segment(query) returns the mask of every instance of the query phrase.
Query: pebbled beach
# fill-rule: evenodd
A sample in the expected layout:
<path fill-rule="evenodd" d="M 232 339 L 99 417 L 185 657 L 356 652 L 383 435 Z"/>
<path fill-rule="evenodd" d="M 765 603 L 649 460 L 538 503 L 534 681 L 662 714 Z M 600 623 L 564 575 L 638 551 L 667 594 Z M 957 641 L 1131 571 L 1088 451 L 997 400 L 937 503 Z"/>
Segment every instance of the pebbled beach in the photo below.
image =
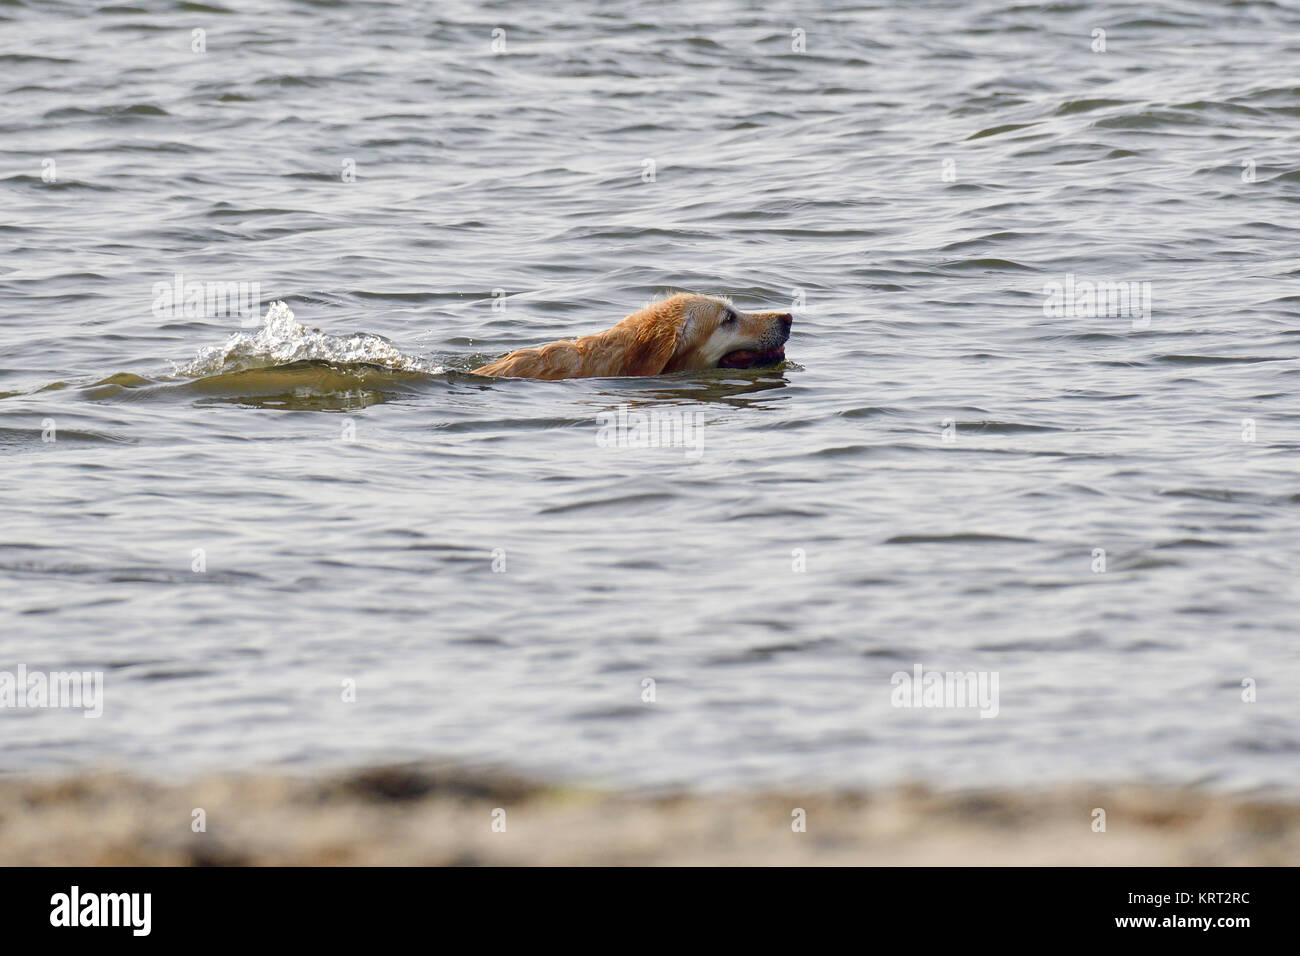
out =
<path fill-rule="evenodd" d="M 209 776 L 182 783 L 159 783 L 106 771 L 59 778 L 10 778 L 0 782 L 0 865 L 147 865 L 899 865 L 1062 866 L 1294 865 L 1300 858 L 1300 804 L 1174 788 L 1069 786 L 1035 791 L 992 790 L 941 792 L 919 786 L 868 792 L 641 795 L 537 784 L 511 775 L 420 763 L 301 778 L 275 773 Z M 1097 808 L 1106 811 L 1106 832 L 1092 829 Z M 797 810 L 803 810 L 807 831 L 793 830 Z M 202 810 L 205 831 L 195 832 L 196 810 Z"/>

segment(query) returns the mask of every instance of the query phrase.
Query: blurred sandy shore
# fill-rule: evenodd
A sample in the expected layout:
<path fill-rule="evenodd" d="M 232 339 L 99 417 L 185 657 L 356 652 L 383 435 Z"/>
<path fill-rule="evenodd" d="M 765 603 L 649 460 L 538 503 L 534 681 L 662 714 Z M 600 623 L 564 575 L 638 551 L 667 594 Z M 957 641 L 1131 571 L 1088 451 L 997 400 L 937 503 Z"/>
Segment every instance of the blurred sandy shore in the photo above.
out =
<path fill-rule="evenodd" d="M 768 865 L 830 864 L 943 865 L 1290 865 L 1300 863 L 1300 804 L 1213 795 L 1195 790 L 1080 786 L 1032 792 L 1002 790 L 944 794 L 913 787 L 869 793 L 772 793 L 725 796 L 634 796 L 542 786 L 507 776 L 424 765 L 380 768 L 308 779 L 270 773 L 222 776 L 164 785 L 105 772 L 54 779 L 0 779 L 0 863 L 7 865 L 372 865 L 701 864 Z M 1106 810 L 1106 833 L 1092 831 L 1093 808 Z M 791 830 L 794 809 L 806 811 L 806 833 Z M 196 807 L 206 814 L 206 833 L 191 830 Z M 504 811 L 505 832 L 492 830 L 497 810 Z"/>

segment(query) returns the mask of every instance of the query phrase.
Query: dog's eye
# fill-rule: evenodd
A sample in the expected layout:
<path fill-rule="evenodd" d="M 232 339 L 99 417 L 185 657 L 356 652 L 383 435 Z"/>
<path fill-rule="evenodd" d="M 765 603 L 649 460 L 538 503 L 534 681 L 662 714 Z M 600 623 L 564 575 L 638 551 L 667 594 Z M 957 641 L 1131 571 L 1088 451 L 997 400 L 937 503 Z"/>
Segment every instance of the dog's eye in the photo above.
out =
<path fill-rule="evenodd" d="M 721 324 L 726 325 L 732 324 L 738 321 L 738 314 L 732 310 L 726 310 Z"/>

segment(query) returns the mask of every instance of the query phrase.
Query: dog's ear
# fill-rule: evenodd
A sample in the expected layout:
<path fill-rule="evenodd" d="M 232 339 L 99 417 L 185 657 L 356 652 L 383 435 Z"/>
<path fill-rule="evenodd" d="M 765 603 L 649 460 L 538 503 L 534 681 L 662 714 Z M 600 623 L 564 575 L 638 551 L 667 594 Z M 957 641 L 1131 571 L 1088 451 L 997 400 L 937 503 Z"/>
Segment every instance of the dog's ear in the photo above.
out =
<path fill-rule="evenodd" d="M 645 326 L 637 330 L 635 339 L 627 351 L 621 374 L 628 376 L 643 376 L 660 374 L 675 354 L 679 342 L 680 332 L 677 323 L 653 323 Z"/>

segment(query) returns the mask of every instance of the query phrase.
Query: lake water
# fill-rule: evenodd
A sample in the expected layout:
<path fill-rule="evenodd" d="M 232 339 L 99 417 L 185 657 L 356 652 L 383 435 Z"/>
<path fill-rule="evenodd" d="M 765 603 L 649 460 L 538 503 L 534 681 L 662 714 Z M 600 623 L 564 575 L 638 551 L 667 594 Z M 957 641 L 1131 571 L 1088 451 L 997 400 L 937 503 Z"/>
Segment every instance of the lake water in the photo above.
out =
<path fill-rule="evenodd" d="M 1053 3 L 611 3 L 125 2 L 117 5 L 0 0 L 0 669 L 103 671 L 103 717 L 32 707 L 0 711 L 0 768 L 11 772 L 109 765 L 156 775 L 245 767 L 303 768 L 441 756 L 614 786 L 872 785 L 910 779 L 955 786 L 1103 779 L 1194 782 L 1231 789 L 1300 788 L 1296 570 L 1300 560 L 1300 245 L 1300 13 L 1294 4 L 1248 2 Z M 467 371 L 505 351 L 603 329 L 656 295 L 681 289 L 730 295 L 740 307 L 795 312 L 786 366 L 655 378 L 542 382 L 478 379 Z M 894 707 L 892 676 L 915 669 L 998 675 L 997 717 L 962 708 Z M 226 283 L 245 283 L 252 318 L 206 301 Z M 638 417 L 676 429 L 669 447 L 639 447 Z"/>

